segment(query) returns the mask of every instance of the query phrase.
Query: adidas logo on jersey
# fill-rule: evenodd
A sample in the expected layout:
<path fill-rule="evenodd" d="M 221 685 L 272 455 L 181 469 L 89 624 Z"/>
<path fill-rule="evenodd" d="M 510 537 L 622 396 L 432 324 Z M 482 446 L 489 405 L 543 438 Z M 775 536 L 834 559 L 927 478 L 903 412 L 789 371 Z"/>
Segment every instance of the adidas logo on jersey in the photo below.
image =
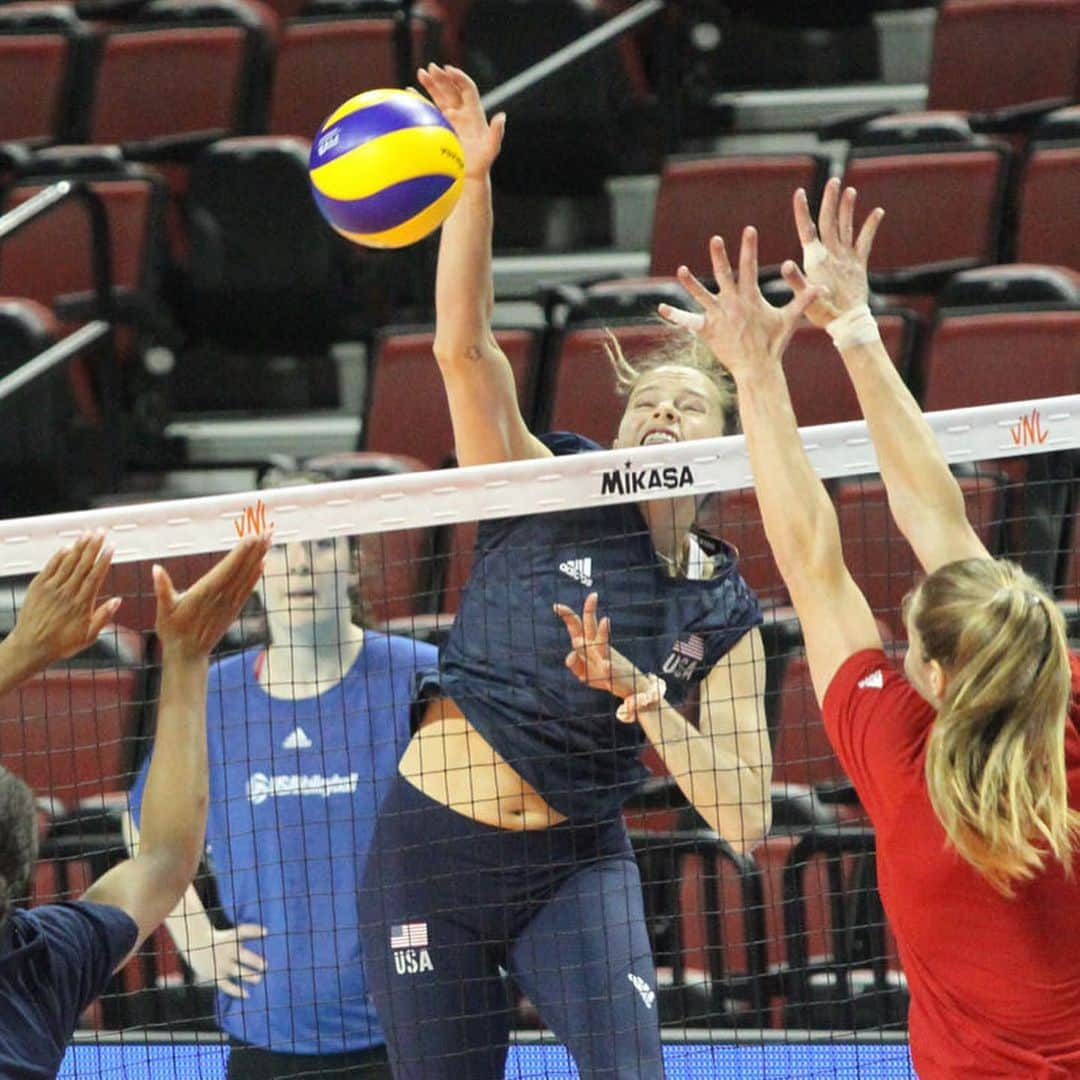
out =
<path fill-rule="evenodd" d="M 656 993 L 643 978 L 633 973 L 628 973 L 628 978 L 641 997 L 647 1009 L 652 1009 L 654 1005 L 656 997 Z"/>
<path fill-rule="evenodd" d="M 857 687 L 861 689 L 879 689 L 883 688 L 883 674 L 882 670 L 878 669 L 862 679 L 857 683 Z"/>
<path fill-rule="evenodd" d="M 588 587 L 593 586 L 592 569 L 592 557 L 585 557 L 565 561 L 560 564 L 559 569 L 563 574 Z"/>
<path fill-rule="evenodd" d="M 286 736 L 281 745 L 285 749 L 309 749 L 313 744 L 312 740 L 300 726 L 297 726 L 290 734 Z"/>

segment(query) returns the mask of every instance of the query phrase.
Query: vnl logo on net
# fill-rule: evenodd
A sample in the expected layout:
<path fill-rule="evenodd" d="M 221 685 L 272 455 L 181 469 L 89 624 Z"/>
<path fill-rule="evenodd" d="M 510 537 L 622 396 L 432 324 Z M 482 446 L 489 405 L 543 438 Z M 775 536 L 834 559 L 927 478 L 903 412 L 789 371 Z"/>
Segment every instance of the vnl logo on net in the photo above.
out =
<path fill-rule="evenodd" d="M 274 522 L 268 520 L 266 505 L 261 500 L 257 500 L 255 504 L 244 508 L 240 515 L 233 522 L 238 537 L 242 539 L 247 536 L 255 535 L 265 532 L 274 527 Z"/>
<path fill-rule="evenodd" d="M 1017 423 L 1009 428 L 1013 444 L 1019 446 L 1042 445 L 1050 433 L 1042 428 L 1039 411 L 1036 407 L 1030 414 L 1022 416 Z"/>

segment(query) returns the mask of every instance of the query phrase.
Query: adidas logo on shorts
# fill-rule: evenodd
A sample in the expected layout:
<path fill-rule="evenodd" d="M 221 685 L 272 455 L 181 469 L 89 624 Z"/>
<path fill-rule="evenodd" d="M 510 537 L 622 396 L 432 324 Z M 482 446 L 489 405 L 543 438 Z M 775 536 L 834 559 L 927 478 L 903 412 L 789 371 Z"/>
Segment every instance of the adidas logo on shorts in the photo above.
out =
<path fill-rule="evenodd" d="M 593 586 L 592 569 L 592 557 L 585 557 L 564 561 L 559 566 L 560 572 L 578 582 L 588 587 Z"/>

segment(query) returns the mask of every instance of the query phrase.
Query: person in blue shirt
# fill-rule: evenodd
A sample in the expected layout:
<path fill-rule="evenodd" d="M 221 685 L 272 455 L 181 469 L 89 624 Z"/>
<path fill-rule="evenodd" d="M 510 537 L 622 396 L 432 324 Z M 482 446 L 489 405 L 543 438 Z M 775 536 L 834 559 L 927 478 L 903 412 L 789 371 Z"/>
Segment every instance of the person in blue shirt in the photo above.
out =
<path fill-rule="evenodd" d="M 367 989 L 357 927 L 356 880 L 373 832 L 376 809 L 408 739 L 408 716 L 416 668 L 434 663 L 435 647 L 360 625 L 358 544 L 339 537 L 272 547 L 261 588 L 271 642 L 216 662 L 210 670 L 207 718 L 210 764 L 210 803 L 206 851 L 229 928 L 214 927 L 194 886 L 165 923 L 196 979 L 216 986 L 218 1023 L 231 1040 L 228 1077 L 243 1078 L 321 1073 L 375 1080 L 390 1076 L 382 1030 Z M 132 843 L 137 843 L 142 780 L 138 778 L 130 796 Z M 276 474 L 275 485 L 326 480 L 320 473 Z"/>
<path fill-rule="evenodd" d="M 153 568 L 157 610 L 155 628 L 163 649 L 157 744 L 145 784 L 143 845 L 139 855 L 116 866 L 91 885 L 79 900 L 20 910 L 12 902 L 25 891 L 32 876 L 38 829 L 34 797 L 27 784 L 5 769 L 0 769 L 0 1076 L 14 1080 L 54 1078 L 80 1014 L 174 906 L 196 871 L 203 844 L 207 801 L 205 701 L 208 654 L 236 616 L 259 577 L 269 539 L 252 536 L 241 544 L 183 594 L 177 594 L 162 567 Z M 0 694 L 17 686 L 52 663 L 72 655 L 91 644 L 120 607 L 119 598 L 98 604 L 97 597 L 112 558 L 102 534 L 87 534 L 55 555 L 30 584 L 14 630 L 0 645 Z"/>
<path fill-rule="evenodd" d="M 379 818 L 359 899 L 369 976 L 398 1080 L 458 1080 L 502 1076 L 511 1018 L 501 972 L 508 972 L 571 1053 L 582 1077 L 639 1080 L 663 1076 L 654 967 L 646 931 L 638 872 L 620 810 L 647 774 L 640 755 L 649 743 L 697 810 L 732 847 L 745 851 L 764 836 L 771 818 L 771 759 L 762 701 L 764 669 L 759 605 L 739 573 L 733 548 L 695 527 L 696 499 L 686 496 L 488 522 L 480 526 L 472 571 L 437 671 L 423 678 L 415 732 Z M 574 434 L 532 435 L 520 414 L 511 370 L 491 331 L 491 168 L 503 136 L 505 117 L 486 119 L 474 83 L 461 70 L 430 65 L 417 78 L 460 136 L 467 164 L 459 202 L 443 227 L 437 273 L 435 354 L 444 382 L 461 466 L 589 452 L 596 445 Z M 707 350 L 696 349 L 687 349 L 634 366 L 615 356 L 629 398 L 614 445 L 635 448 L 727 434 L 735 412 L 730 380 Z M 583 609 L 594 614 L 602 595 L 613 644 L 641 675 L 633 687 L 590 687 L 573 668 L 571 622 Z M 700 696 L 697 727 L 677 710 Z M 793 328 L 799 305 L 790 305 L 777 318 Z"/>

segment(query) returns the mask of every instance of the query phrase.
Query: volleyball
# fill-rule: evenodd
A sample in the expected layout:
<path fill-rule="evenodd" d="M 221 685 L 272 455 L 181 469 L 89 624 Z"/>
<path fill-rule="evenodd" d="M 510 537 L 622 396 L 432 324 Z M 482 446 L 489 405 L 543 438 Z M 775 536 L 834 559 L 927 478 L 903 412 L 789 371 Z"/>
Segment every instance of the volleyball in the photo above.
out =
<path fill-rule="evenodd" d="M 413 90 L 377 89 L 353 97 L 328 116 L 315 137 L 309 159 L 309 173 L 316 204 L 330 225 L 349 240 L 373 248 L 402 248 L 426 237 L 445 220 L 459 197 L 465 165 L 463 151 L 452 126 L 432 103 Z"/>

